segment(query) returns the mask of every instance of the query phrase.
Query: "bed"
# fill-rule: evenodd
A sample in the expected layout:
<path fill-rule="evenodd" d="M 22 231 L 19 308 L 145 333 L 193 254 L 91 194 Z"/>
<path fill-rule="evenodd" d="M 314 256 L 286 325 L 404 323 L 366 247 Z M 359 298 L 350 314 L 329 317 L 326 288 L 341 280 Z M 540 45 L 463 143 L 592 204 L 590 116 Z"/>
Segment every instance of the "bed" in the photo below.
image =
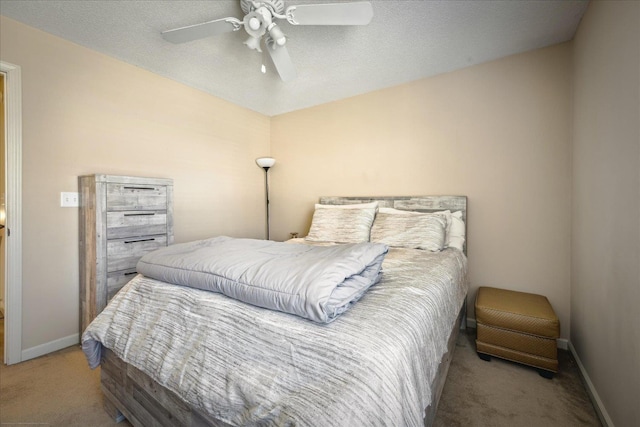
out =
<path fill-rule="evenodd" d="M 391 246 L 382 265 L 382 278 L 343 314 L 327 323 L 317 323 L 301 317 L 248 304 L 217 293 L 167 283 L 140 275 L 127 284 L 82 335 L 84 353 L 99 351 L 104 408 L 117 420 L 127 419 L 135 426 L 170 426 L 287 425 L 311 426 L 432 425 L 453 352 L 458 330 L 464 328 L 467 290 L 466 243 L 465 239 L 459 247 L 435 251 Z M 375 202 L 377 212 L 389 211 L 402 215 L 407 212 L 455 212 L 466 225 L 467 202 L 465 196 L 425 196 L 421 197 L 326 197 L 320 199 L 320 206 L 350 206 Z M 327 246 L 334 243 L 293 239 L 291 244 Z M 318 231 L 313 223 L 308 238 Z"/>

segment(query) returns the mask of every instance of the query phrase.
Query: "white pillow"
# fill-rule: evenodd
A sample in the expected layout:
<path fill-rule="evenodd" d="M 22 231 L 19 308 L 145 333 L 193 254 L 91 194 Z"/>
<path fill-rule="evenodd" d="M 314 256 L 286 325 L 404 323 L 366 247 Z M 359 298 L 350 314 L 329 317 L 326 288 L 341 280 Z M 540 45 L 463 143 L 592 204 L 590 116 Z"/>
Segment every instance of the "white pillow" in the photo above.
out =
<path fill-rule="evenodd" d="M 377 202 L 347 205 L 328 205 L 316 204 L 311 226 L 308 234 L 304 240 L 316 242 L 357 243 L 364 242 L 368 242 L 370 237 L 371 226 L 375 217 L 378 206 Z"/>
<path fill-rule="evenodd" d="M 371 231 L 371 241 L 373 242 L 386 244 L 392 247 L 397 247 L 423 249 L 433 251 L 439 251 L 444 248 L 446 229 L 446 220 L 443 216 L 431 214 L 415 212 L 397 212 L 391 213 L 388 211 L 384 212 L 381 208 L 375 219 Z"/>
<path fill-rule="evenodd" d="M 462 218 L 462 211 L 458 211 L 451 214 L 451 224 L 447 238 L 447 246 L 455 248 L 463 251 L 465 241 L 466 237 L 465 224 Z"/>

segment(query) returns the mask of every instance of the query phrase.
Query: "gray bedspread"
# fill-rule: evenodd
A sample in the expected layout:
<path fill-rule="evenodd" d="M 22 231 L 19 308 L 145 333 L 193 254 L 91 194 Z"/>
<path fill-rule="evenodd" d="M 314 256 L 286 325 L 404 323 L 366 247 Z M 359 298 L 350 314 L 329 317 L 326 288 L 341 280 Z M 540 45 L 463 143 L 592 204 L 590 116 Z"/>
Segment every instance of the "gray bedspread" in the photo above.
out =
<path fill-rule="evenodd" d="M 391 249 L 384 260 L 382 280 L 365 294 L 358 303 L 332 323 L 320 324 L 295 316 L 246 304 L 221 294 L 168 284 L 139 275 L 126 285 L 87 329 L 82 337 L 83 349 L 92 365 L 99 359 L 102 346 L 109 348 L 120 358 L 138 368 L 200 410 L 231 425 L 264 426 L 422 426 L 425 409 L 433 399 L 430 387 L 447 346 L 447 338 L 467 293 L 466 258 L 460 251 L 451 248 L 439 253 L 406 249 Z"/>
<path fill-rule="evenodd" d="M 222 293 L 235 299 L 258 306 L 297 315 L 321 323 L 329 323 L 352 306 L 373 285 L 379 281 L 382 262 L 388 250 L 386 244 L 364 243 L 325 246 L 315 246 L 250 239 L 240 239 L 221 236 L 214 238 L 169 246 L 152 252 L 142 257 L 137 265 L 137 271 L 145 276 L 169 283 Z"/>

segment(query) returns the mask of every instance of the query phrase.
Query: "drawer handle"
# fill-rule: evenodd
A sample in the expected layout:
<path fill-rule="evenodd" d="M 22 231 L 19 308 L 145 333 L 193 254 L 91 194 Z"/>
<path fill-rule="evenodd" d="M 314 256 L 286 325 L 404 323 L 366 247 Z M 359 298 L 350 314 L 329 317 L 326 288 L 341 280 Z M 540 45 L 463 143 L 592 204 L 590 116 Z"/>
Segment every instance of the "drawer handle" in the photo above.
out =
<path fill-rule="evenodd" d="M 152 216 L 156 214 L 152 212 L 150 213 L 134 213 L 124 214 L 124 216 Z"/>
<path fill-rule="evenodd" d="M 146 187 L 128 186 L 124 186 L 123 188 L 127 190 L 142 190 L 153 191 L 158 189 L 154 187 Z"/>
<path fill-rule="evenodd" d="M 134 275 L 138 273 L 136 272 L 127 272 L 129 273 L 124 273 L 124 276 Z"/>
<path fill-rule="evenodd" d="M 135 243 L 139 242 L 154 241 L 155 241 L 155 238 L 149 238 L 145 239 L 141 239 L 128 241 L 124 241 L 125 244 Z"/>

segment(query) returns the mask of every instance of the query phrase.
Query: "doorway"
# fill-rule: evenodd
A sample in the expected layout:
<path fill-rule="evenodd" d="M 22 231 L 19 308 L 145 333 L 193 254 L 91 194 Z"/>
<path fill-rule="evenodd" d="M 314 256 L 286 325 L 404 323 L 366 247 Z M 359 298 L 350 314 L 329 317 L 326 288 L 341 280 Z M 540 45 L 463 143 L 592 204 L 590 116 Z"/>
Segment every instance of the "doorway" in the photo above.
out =
<path fill-rule="evenodd" d="M 0 346 L 3 350 L 2 359 L 1 363 L 4 363 L 4 342 L 5 332 L 4 328 L 5 296 L 6 269 L 5 260 L 5 242 L 4 233 L 6 213 L 5 212 L 5 183 L 6 179 L 5 156 L 5 136 L 6 132 L 5 119 L 5 108 L 4 104 L 5 94 L 5 77 L 3 73 L 0 73 Z"/>
<path fill-rule="evenodd" d="M 21 71 L 20 66 L 0 61 L 0 73 L 3 77 L 2 87 L 3 111 L 3 127 L 2 132 L 4 141 L 3 158 L 2 164 L 4 169 L 2 189 L 6 213 L 2 238 L 2 245 L 4 249 L 3 259 L 5 268 L 1 269 L 4 280 L 3 294 L 4 310 L 4 364 L 13 364 L 22 361 L 22 202 L 22 138 Z"/>

